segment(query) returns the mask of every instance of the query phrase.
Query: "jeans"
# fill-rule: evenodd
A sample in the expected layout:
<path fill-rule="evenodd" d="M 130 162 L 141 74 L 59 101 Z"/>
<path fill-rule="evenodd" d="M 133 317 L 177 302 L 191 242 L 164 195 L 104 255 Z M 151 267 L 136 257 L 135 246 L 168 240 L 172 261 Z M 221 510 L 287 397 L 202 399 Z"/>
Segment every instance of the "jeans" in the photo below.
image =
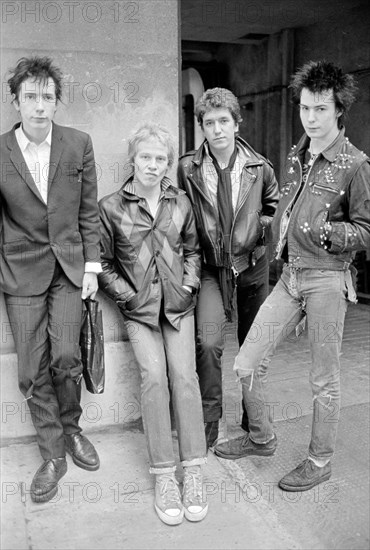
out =
<path fill-rule="evenodd" d="M 266 388 L 267 372 L 271 357 L 276 347 L 293 331 L 306 314 L 307 326 L 312 362 L 309 378 L 313 397 L 313 416 L 311 440 L 308 454 L 313 458 L 330 458 L 334 452 L 339 417 L 340 401 L 340 365 L 339 358 L 348 299 L 354 302 L 354 293 L 349 271 L 339 271 L 308 269 L 291 269 L 285 265 L 280 279 L 271 293 L 261 307 L 233 366 L 242 382 L 243 399 L 248 413 L 251 440 L 259 444 L 265 444 L 274 437 L 271 413 Z"/>
<path fill-rule="evenodd" d="M 224 348 L 224 340 L 226 320 L 218 277 L 218 268 L 206 267 L 202 268 L 201 285 L 196 310 L 197 340 L 197 368 L 202 398 L 204 422 L 218 421 L 222 415 L 222 356 Z M 237 288 L 236 293 L 238 317 L 238 341 L 241 346 L 253 322 L 259 308 L 268 294 L 268 263 L 265 254 L 252 266 L 240 274 L 237 279 Z M 247 419 L 243 419 L 243 426 L 247 425 Z"/>
<path fill-rule="evenodd" d="M 181 320 L 180 330 L 176 330 L 161 312 L 159 328 L 155 329 L 135 321 L 125 321 L 135 357 L 141 374 L 141 402 L 143 422 L 147 443 L 151 473 L 163 473 L 175 470 L 175 460 L 172 440 L 170 410 L 170 390 L 171 394 L 178 437 L 180 459 L 183 466 L 203 464 L 206 460 L 206 447 L 199 384 L 195 364 L 194 314 L 188 315 Z"/>

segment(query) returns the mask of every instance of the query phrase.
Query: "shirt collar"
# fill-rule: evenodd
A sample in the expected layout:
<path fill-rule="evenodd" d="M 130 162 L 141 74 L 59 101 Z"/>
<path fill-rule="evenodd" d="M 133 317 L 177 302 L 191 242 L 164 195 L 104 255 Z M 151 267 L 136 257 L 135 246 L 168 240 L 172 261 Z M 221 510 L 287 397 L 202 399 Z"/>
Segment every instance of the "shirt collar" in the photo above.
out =
<path fill-rule="evenodd" d="M 237 153 L 237 157 L 235 162 L 238 163 L 244 164 L 249 157 L 251 156 L 249 152 L 244 148 L 241 145 L 238 141 L 236 141 Z M 209 153 L 209 146 L 207 141 L 205 141 L 204 144 L 204 148 L 205 156 L 207 160 L 207 162 L 211 162 L 213 165 L 213 160 Z"/>
<path fill-rule="evenodd" d="M 330 162 L 334 162 L 335 159 L 340 149 L 345 138 L 345 129 L 346 128 L 342 127 L 333 142 L 326 147 L 321 153 L 322 156 L 326 158 Z M 308 149 L 310 144 L 310 138 L 305 134 L 304 134 L 298 144 L 296 149 L 299 156 L 303 156 L 306 149 Z"/>
<path fill-rule="evenodd" d="M 134 179 L 131 175 L 131 178 L 127 183 L 125 186 L 125 191 L 137 196 L 138 196 L 136 192 L 134 183 Z M 165 176 L 161 181 L 161 196 L 171 185 L 171 180 L 167 177 Z"/>
<path fill-rule="evenodd" d="M 22 123 L 15 131 L 17 140 L 20 148 L 22 152 L 23 153 L 26 149 L 32 142 L 28 139 L 23 130 Z M 51 147 L 52 128 L 52 125 L 48 134 L 45 139 L 39 146 L 46 144 L 50 147 Z"/>
<path fill-rule="evenodd" d="M 235 144 L 238 151 L 238 155 L 235 162 L 241 161 L 240 160 L 240 156 L 241 156 L 246 159 L 251 156 L 249 152 L 237 141 L 235 141 Z M 213 163 L 213 159 L 209 153 L 209 146 L 207 141 L 205 141 L 204 144 L 204 149 L 205 155 L 209 161 Z"/>
<path fill-rule="evenodd" d="M 343 140 L 345 139 L 344 136 L 345 131 L 344 127 L 342 127 L 339 132 L 337 136 L 331 144 L 323 151 L 322 150 L 322 155 L 330 162 L 334 162 L 335 159 L 342 145 Z"/>

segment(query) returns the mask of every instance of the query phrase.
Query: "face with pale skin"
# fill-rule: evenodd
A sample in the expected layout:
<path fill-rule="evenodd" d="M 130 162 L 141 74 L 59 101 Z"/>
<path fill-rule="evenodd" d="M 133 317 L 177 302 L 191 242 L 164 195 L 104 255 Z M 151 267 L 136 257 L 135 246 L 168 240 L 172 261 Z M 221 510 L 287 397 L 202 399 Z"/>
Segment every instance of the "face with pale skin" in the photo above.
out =
<path fill-rule="evenodd" d="M 168 150 L 167 146 L 163 145 L 157 138 L 151 138 L 150 139 L 142 141 L 137 144 L 134 160 L 134 179 L 137 189 L 149 193 L 159 189 L 162 180 L 166 174 L 169 167 Z"/>
<path fill-rule="evenodd" d="M 45 139 L 50 129 L 57 107 L 56 89 L 54 81 L 50 76 L 48 79 L 36 79 L 33 77 L 29 77 L 21 83 L 18 95 L 18 98 L 14 98 L 13 105 L 20 115 L 23 129 L 26 135 L 30 140 L 37 141 Z"/>
<path fill-rule="evenodd" d="M 205 137 L 211 150 L 215 155 L 220 154 L 232 154 L 235 146 L 235 136 L 239 129 L 239 125 L 234 120 L 230 112 L 227 108 L 216 108 L 208 111 L 203 115 L 202 129 Z"/>
<path fill-rule="evenodd" d="M 332 88 L 321 93 L 312 92 L 306 88 L 302 89 L 300 101 L 300 115 L 301 121 L 306 133 L 313 144 L 319 144 L 322 146 L 329 146 L 339 133 L 338 120 L 342 113 L 336 107 Z"/>

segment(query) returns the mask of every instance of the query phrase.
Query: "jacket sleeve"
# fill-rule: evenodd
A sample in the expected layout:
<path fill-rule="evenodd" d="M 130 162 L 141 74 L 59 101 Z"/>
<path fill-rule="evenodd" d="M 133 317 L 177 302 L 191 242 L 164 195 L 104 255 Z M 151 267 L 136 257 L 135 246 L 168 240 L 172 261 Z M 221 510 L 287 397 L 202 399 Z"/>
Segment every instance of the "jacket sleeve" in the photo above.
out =
<path fill-rule="evenodd" d="M 97 197 L 97 180 L 94 155 L 92 141 L 88 135 L 84 152 L 82 170 L 80 175 L 82 184 L 81 191 L 81 199 L 79 211 L 79 230 L 82 238 L 85 262 L 96 262 L 100 263 L 100 242 L 99 215 Z"/>
<path fill-rule="evenodd" d="M 184 225 L 182 231 L 182 235 L 184 255 L 184 268 L 183 285 L 187 285 L 193 287 L 194 289 L 198 289 L 200 285 L 201 257 L 201 254 L 198 237 L 196 228 L 194 214 L 189 199 L 184 196 L 187 208 Z"/>
<path fill-rule="evenodd" d="M 264 166 L 263 183 L 262 208 L 262 214 L 260 220 L 263 227 L 266 228 L 271 224 L 278 203 L 279 197 L 279 190 L 277 181 L 275 177 L 274 171 L 271 165 L 267 161 Z"/>
<path fill-rule="evenodd" d="M 331 223 L 332 231 L 330 238 L 331 245 L 327 252 L 337 254 L 345 252 L 352 252 L 365 249 L 370 246 L 370 165 L 368 160 L 359 167 L 346 191 L 346 199 L 348 210 L 348 221 L 335 221 L 335 213 L 327 220 Z"/>
<path fill-rule="evenodd" d="M 99 287 L 119 305 L 121 302 L 125 302 L 135 294 L 135 291 L 119 271 L 115 261 L 115 249 L 114 230 L 111 218 L 103 203 L 100 207 L 101 233 L 101 258 L 103 271 L 98 275 Z"/>
<path fill-rule="evenodd" d="M 177 175 L 178 187 L 183 190 L 187 192 L 187 187 L 186 183 L 187 183 L 186 173 L 183 165 L 183 161 L 181 159 L 178 164 Z"/>

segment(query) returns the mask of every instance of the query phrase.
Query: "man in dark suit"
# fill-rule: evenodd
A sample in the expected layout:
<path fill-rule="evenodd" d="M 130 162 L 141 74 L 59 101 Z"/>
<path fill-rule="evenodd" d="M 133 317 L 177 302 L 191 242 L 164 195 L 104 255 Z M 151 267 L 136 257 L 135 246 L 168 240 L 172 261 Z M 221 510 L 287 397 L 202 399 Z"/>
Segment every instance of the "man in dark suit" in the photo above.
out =
<path fill-rule="evenodd" d="M 0 288 L 3 292 L 18 355 L 19 388 L 27 400 L 37 435 L 40 452 L 44 461 L 34 476 L 31 486 L 31 498 L 36 502 L 48 502 L 58 491 L 58 482 L 67 470 L 66 451 L 71 455 L 74 463 L 85 470 L 99 469 L 99 458 L 95 449 L 88 439 L 82 435 L 79 421 L 82 411 L 80 404 L 82 367 L 79 346 L 79 337 L 82 309 L 81 298 L 94 297 L 98 287 L 97 275 L 100 271 L 99 226 L 96 171 L 91 138 L 86 133 L 56 125 L 53 120 L 62 91 L 62 74 L 49 57 L 32 57 L 19 60 L 8 81 L 15 109 L 20 113 L 21 122 L 0 137 L 1 155 L 0 200 Z"/>

